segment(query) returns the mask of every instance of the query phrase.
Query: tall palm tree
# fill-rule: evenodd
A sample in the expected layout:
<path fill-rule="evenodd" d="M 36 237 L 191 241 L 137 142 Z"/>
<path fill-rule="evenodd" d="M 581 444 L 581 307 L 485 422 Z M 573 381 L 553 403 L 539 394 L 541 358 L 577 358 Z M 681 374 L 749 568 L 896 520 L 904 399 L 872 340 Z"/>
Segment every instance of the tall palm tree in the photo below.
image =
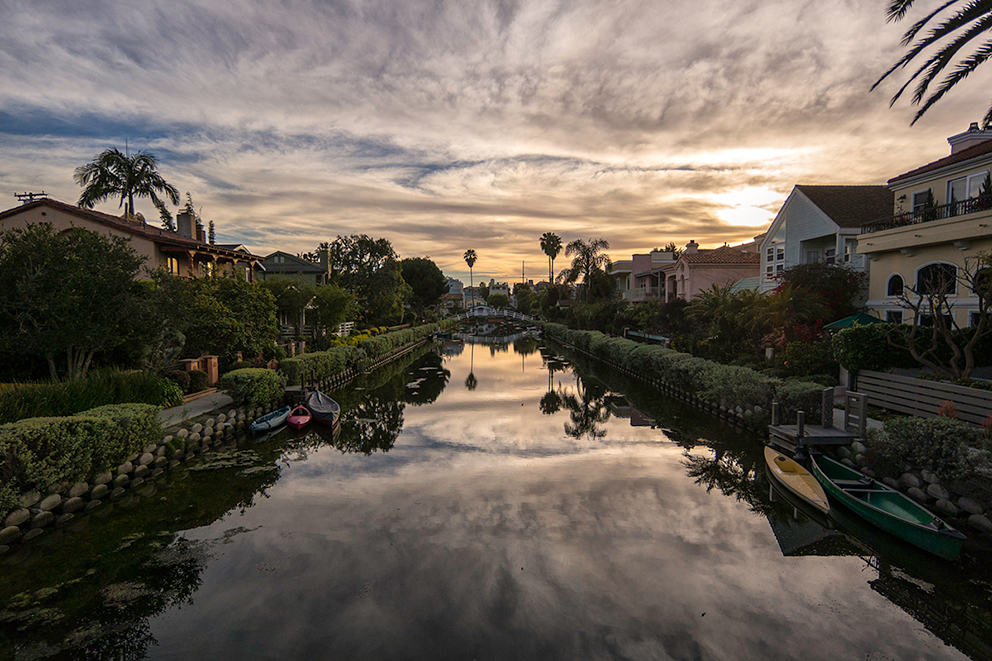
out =
<path fill-rule="evenodd" d="M 553 261 L 560 253 L 562 249 L 562 240 L 558 235 L 552 232 L 546 232 L 541 236 L 540 245 L 544 253 L 548 255 L 549 259 L 549 285 L 553 284 Z"/>
<path fill-rule="evenodd" d="M 164 217 L 168 212 L 163 201 L 158 197 L 158 193 L 163 194 L 174 206 L 179 204 L 179 192 L 175 187 L 167 183 L 157 171 L 158 162 L 153 154 L 142 151 L 129 156 L 114 148 L 110 148 L 98 155 L 94 161 L 76 169 L 74 175 L 75 182 L 84 188 L 77 203 L 82 208 L 91 208 L 98 203 L 113 197 L 120 197 L 119 207 L 124 207 L 128 217 L 134 216 L 134 197 L 148 197 Z"/>
<path fill-rule="evenodd" d="M 478 258 L 477 253 L 473 249 L 469 249 L 464 253 L 463 257 L 470 269 L 470 287 L 474 286 L 472 273 L 472 269 Z"/>
<path fill-rule="evenodd" d="M 603 271 L 610 267 L 611 259 L 601 251 L 609 248 L 609 243 L 604 239 L 590 239 L 588 242 L 578 239 L 569 243 L 564 251 L 567 256 L 574 256 L 571 266 L 563 271 L 561 276 L 564 281 L 571 284 L 576 282 L 581 278 L 585 286 L 584 298 L 588 301 L 593 273 Z"/>
<path fill-rule="evenodd" d="M 905 55 L 882 76 L 871 88 L 876 87 L 892 73 L 907 66 L 925 50 L 936 47 L 935 51 L 925 57 L 925 61 L 909 78 L 891 99 L 890 105 L 895 103 L 911 83 L 916 82 L 911 104 L 921 107 L 913 118 L 912 125 L 946 93 L 992 56 L 992 41 L 981 42 L 969 53 L 963 50 L 973 40 L 992 30 L 992 4 L 987 0 L 946 0 L 915 23 L 903 36 L 902 43 L 909 48 Z M 886 15 L 889 22 L 902 20 L 916 0 L 890 0 Z M 983 120 L 983 129 L 992 125 L 992 104 Z M 935 91 L 929 91 L 930 86 L 940 75 L 944 74 Z M 920 35 L 931 21 L 940 21 L 924 34 Z M 945 75 L 945 69 L 953 63 L 953 67 Z"/>

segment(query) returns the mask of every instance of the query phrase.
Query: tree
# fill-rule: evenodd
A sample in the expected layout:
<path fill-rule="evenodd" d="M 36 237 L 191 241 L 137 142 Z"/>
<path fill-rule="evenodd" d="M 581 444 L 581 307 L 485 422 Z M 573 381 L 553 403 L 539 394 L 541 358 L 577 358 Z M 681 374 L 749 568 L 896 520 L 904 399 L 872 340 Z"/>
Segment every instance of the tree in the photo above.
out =
<path fill-rule="evenodd" d="M 470 269 L 470 287 L 474 286 L 472 270 L 474 266 L 477 261 L 478 257 L 475 250 L 469 249 L 464 253 L 463 258 Z"/>
<path fill-rule="evenodd" d="M 313 303 L 315 325 L 329 332 L 333 332 L 342 323 L 354 318 L 357 313 L 357 307 L 354 296 L 334 284 L 316 287 L 315 297 Z"/>
<path fill-rule="evenodd" d="M 989 318 L 992 311 L 992 253 L 986 252 L 966 261 L 964 268 L 957 268 L 951 265 L 933 264 L 920 270 L 918 281 L 914 286 L 905 285 L 898 303 L 912 313 L 911 324 L 895 324 L 886 338 L 893 346 L 907 350 L 919 364 L 948 379 L 968 379 L 977 365 L 976 357 L 984 339 L 992 333 L 992 323 Z M 962 328 L 958 325 L 955 313 L 956 293 L 961 289 L 970 292 L 979 302 L 971 327 Z M 988 355 L 980 357 L 987 361 Z"/>
<path fill-rule="evenodd" d="M 410 286 L 403 279 L 400 264 L 396 261 L 389 261 L 372 274 L 365 290 L 364 309 L 364 320 L 367 325 L 375 326 L 384 325 L 388 326 L 402 323 L 404 314 L 404 304 L 412 293 Z"/>
<path fill-rule="evenodd" d="M 853 315 L 862 310 L 867 291 L 868 277 L 866 273 L 843 266 L 819 262 L 796 265 L 783 272 L 778 278 L 779 284 L 776 291 L 780 291 L 788 287 L 811 293 L 822 307 L 815 311 L 827 323 Z"/>
<path fill-rule="evenodd" d="M 320 244 L 316 251 L 303 256 L 318 263 L 322 252 L 328 252 L 329 280 L 354 296 L 359 312 L 360 320 L 369 325 L 391 325 L 402 321 L 404 303 L 411 290 L 402 278 L 397 255 L 388 239 L 377 239 L 365 234 L 345 236 L 338 236 L 333 242 Z"/>
<path fill-rule="evenodd" d="M 558 235 L 552 232 L 545 232 L 541 237 L 540 244 L 543 251 L 549 258 L 549 285 L 553 284 L 553 261 L 560 253 L 562 249 L 562 240 Z"/>
<path fill-rule="evenodd" d="M 111 350 L 122 344 L 128 336 L 129 322 L 145 296 L 145 291 L 135 279 L 145 259 L 136 254 L 127 239 L 105 235 L 79 228 L 64 232 L 57 231 L 49 224 L 37 224 L 0 233 L 0 340 L 5 351 L 36 351 L 47 362 L 51 379 L 58 380 L 61 373 L 66 379 L 74 379 L 85 375 L 96 352 Z M 63 371 L 56 363 L 65 360 Z"/>
<path fill-rule="evenodd" d="M 573 284 L 581 280 L 585 286 L 584 300 L 588 301 L 590 297 L 590 287 L 592 283 L 594 272 L 604 272 L 611 264 L 610 257 L 601 251 L 609 248 L 609 243 L 604 239 L 591 239 L 587 242 L 578 239 L 569 243 L 564 251 L 567 256 L 574 256 L 572 264 L 568 269 L 563 270 L 560 276 L 565 283 Z"/>
<path fill-rule="evenodd" d="M 84 189 L 77 203 L 82 208 L 90 208 L 112 197 L 120 197 L 119 208 L 124 206 L 127 217 L 135 216 L 134 197 L 148 197 L 159 211 L 163 218 L 172 219 L 158 193 L 163 194 L 174 206 L 179 204 L 179 193 L 175 187 L 167 183 L 157 171 L 158 162 L 153 154 L 141 151 L 131 156 L 123 154 L 115 148 L 110 148 L 98 155 L 94 161 L 75 169 L 74 181 Z"/>
<path fill-rule="evenodd" d="M 316 286 L 306 283 L 294 278 L 280 277 L 274 277 L 263 281 L 259 283 L 273 294 L 279 312 L 287 319 L 294 328 L 294 334 L 298 337 L 302 336 L 307 306 L 313 301 L 316 294 Z"/>
<path fill-rule="evenodd" d="M 425 311 L 437 307 L 448 290 L 447 279 L 439 267 L 431 259 L 425 257 L 421 258 L 406 258 L 400 262 L 403 279 L 412 290 L 410 303 L 418 319 L 423 318 Z"/>
<path fill-rule="evenodd" d="M 215 231 L 215 225 L 213 220 L 210 220 L 208 224 L 208 231 L 207 235 L 208 237 L 208 242 L 212 245 L 216 244 L 215 243 L 216 236 Z"/>
<path fill-rule="evenodd" d="M 501 309 L 509 308 L 509 297 L 504 294 L 490 294 L 486 300 L 487 304 L 491 307 Z"/>
<path fill-rule="evenodd" d="M 968 52 L 966 46 L 992 29 L 992 5 L 986 0 L 947 0 L 913 24 L 903 37 L 903 45 L 908 47 L 907 53 L 872 85 L 872 90 L 897 70 L 903 69 L 925 51 L 932 50 L 926 59 L 892 97 L 890 105 L 894 104 L 912 83 L 916 82 L 911 103 L 919 108 L 911 124 L 915 124 L 935 103 L 992 55 L 992 42 L 986 41 Z M 890 0 L 886 16 L 889 22 L 903 20 L 916 0 Z M 992 103 L 981 123 L 986 130 L 992 124 Z M 930 87 L 943 73 L 943 77 L 934 91 L 930 91 Z M 924 34 L 924 29 L 933 22 L 937 23 Z"/>

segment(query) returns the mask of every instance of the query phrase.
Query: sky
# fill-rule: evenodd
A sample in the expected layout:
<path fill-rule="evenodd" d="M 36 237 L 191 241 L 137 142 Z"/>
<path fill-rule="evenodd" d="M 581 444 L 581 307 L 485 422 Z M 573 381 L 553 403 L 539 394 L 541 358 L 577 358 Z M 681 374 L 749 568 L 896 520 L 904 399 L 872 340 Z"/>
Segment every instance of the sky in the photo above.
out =
<path fill-rule="evenodd" d="M 989 102 L 992 66 L 980 69 L 911 127 L 915 108 L 904 101 L 888 104 L 906 74 L 869 88 L 903 53 L 900 36 L 933 2 L 921 0 L 905 23 L 885 23 L 885 0 L 665 0 L 281 0 L 0 0 L 0 210 L 18 205 L 13 193 L 40 192 L 73 204 L 81 193 L 72 172 L 109 147 L 148 151 L 158 156 L 160 173 L 216 227 L 218 243 L 242 243 L 258 254 L 307 252 L 339 235 L 363 233 L 388 239 L 402 257 L 431 257 L 447 275 L 468 280 L 464 250 L 477 251 L 474 280 L 515 281 L 547 277 L 548 262 L 539 245 L 540 235 L 552 230 L 564 240 L 606 238 L 613 260 L 692 239 L 705 248 L 747 241 L 765 230 L 795 184 L 877 184 L 950 153 L 946 139 L 981 119 Z M 155 225 L 158 212 L 145 200 L 136 206 Z M 121 213 L 115 200 L 95 207 L 107 213 Z"/>

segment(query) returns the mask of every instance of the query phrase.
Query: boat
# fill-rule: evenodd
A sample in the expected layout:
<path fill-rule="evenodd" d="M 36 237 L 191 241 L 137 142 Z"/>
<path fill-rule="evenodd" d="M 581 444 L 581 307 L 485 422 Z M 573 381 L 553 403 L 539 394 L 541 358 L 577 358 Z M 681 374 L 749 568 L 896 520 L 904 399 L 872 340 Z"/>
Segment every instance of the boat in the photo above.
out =
<path fill-rule="evenodd" d="M 287 423 L 292 427 L 296 429 L 301 429 L 309 424 L 312 419 L 312 415 L 308 408 L 301 404 L 292 409 L 287 419 Z"/>
<path fill-rule="evenodd" d="M 290 407 L 286 406 L 260 417 L 249 425 L 249 431 L 254 432 L 260 432 L 270 430 L 285 424 L 290 413 Z"/>
<path fill-rule="evenodd" d="M 911 544 L 936 555 L 951 560 L 957 559 L 966 537 L 921 505 L 907 496 L 843 464 L 818 453 L 813 453 L 811 457 L 813 473 L 823 486 L 828 495 L 874 525 Z"/>
<path fill-rule="evenodd" d="M 305 406 L 311 413 L 314 420 L 328 426 L 333 426 L 338 422 L 340 414 L 340 407 L 337 402 L 318 390 L 313 390 L 307 396 L 305 402 Z"/>
<path fill-rule="evenodd" d="M 772 476 L 789 491 L 824 514 L 829 514 L 830 508 L 826 493 L 817 480 L 812 474 L 796 461 L 769 446 L 765 446 L 764 451 L 765 461 Z"/>

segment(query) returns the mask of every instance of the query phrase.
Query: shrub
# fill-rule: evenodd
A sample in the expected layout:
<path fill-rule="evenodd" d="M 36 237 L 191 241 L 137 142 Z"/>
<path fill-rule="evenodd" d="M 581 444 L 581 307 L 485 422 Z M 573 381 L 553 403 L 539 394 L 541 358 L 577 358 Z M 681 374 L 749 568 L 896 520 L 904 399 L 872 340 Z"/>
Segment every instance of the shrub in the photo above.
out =
<path fill-rule="evenodd" d="M 873 434 L 868 437 L 869 461 L 877 468 L 894 474 L 901 471 L 903 464 L 907 462 L 921 469 L 932 472 L 944 480 L 956 480 L 970 475 L 975 467 L 988 459 L 988 450 L 979 450 L 977 454 L 970 449 L 984 447 L 982 430 L 962 421 L 946 417 L 928 418 L 910 417 L 885 422 L 884 434 Z"/>
<path fill-rule="evenodd" d="M 220 379 L 220 386 L 230 394 L 238 406 L 242 405 L 253 408 L 281 399 L 285 394 L 286 379 L 284 375 L 272 370 L 257 368 L 247 368 L 233 371 L 226 374 Z"/>
<path fill-rule="evenodd" d="M 719 365 L 714 365 L 703 374 L 704 391 L 700 395 L 705 399 L 717 403 L 729 409 L 733 409 L 739 406 L 745 409 L 761 406 L 768 409 L 773 391 L 772 380 L 749 368 Z"/>
<path fill-rule="evenodd" d="M 832 348 L 836 360 L 847 369 L 853 372 L 864 370 L 882 371 L 897 367 L 913 367 L 918 366 L 908 351 L 891 346 L 886 338 L 893 324 L 872 324 L 863 326 L 859 325 L 841 330 L 832 338 Z"/>
<path fill-rule="evenodd" d="M 775 389 L 775 399 L 780 403 L 780 420 L 782 424 L 792 424 L 798 411 L 805 411 L 807 424 L 818 424 L 819 416 L 822 405 L 823 387 L 816 383 L 798 380 L 786 380 L 777 382 Z"/>
<path fill-rule="evenodd" d="M 189 387 L 187 392 L 194 393 L 207 389 L 208 385 L 208 377 L 207 373 L 201 370 L 193 370 L 189 372 Z"/>
<path fill-rule="evenodd" d="M 42 491 L 52 484 L 61 481 L 80 481 L 118 465 L 146 445 L 157 441 L 162 432 L 158 419 L 159 406 L 144 404 L 123 404 L 95 408 L 73 416 L 30 418 L 0 426 L 0 513 L 14 506 L 19 492 L 37 489 Z"/>
<path fill-rule="evenodd" d="M 165 372 L 164 376 L 177 384 L 184 393 L 189 391 L 190 379 L 190 373 L 185 370 L 170 370 Z"/>

